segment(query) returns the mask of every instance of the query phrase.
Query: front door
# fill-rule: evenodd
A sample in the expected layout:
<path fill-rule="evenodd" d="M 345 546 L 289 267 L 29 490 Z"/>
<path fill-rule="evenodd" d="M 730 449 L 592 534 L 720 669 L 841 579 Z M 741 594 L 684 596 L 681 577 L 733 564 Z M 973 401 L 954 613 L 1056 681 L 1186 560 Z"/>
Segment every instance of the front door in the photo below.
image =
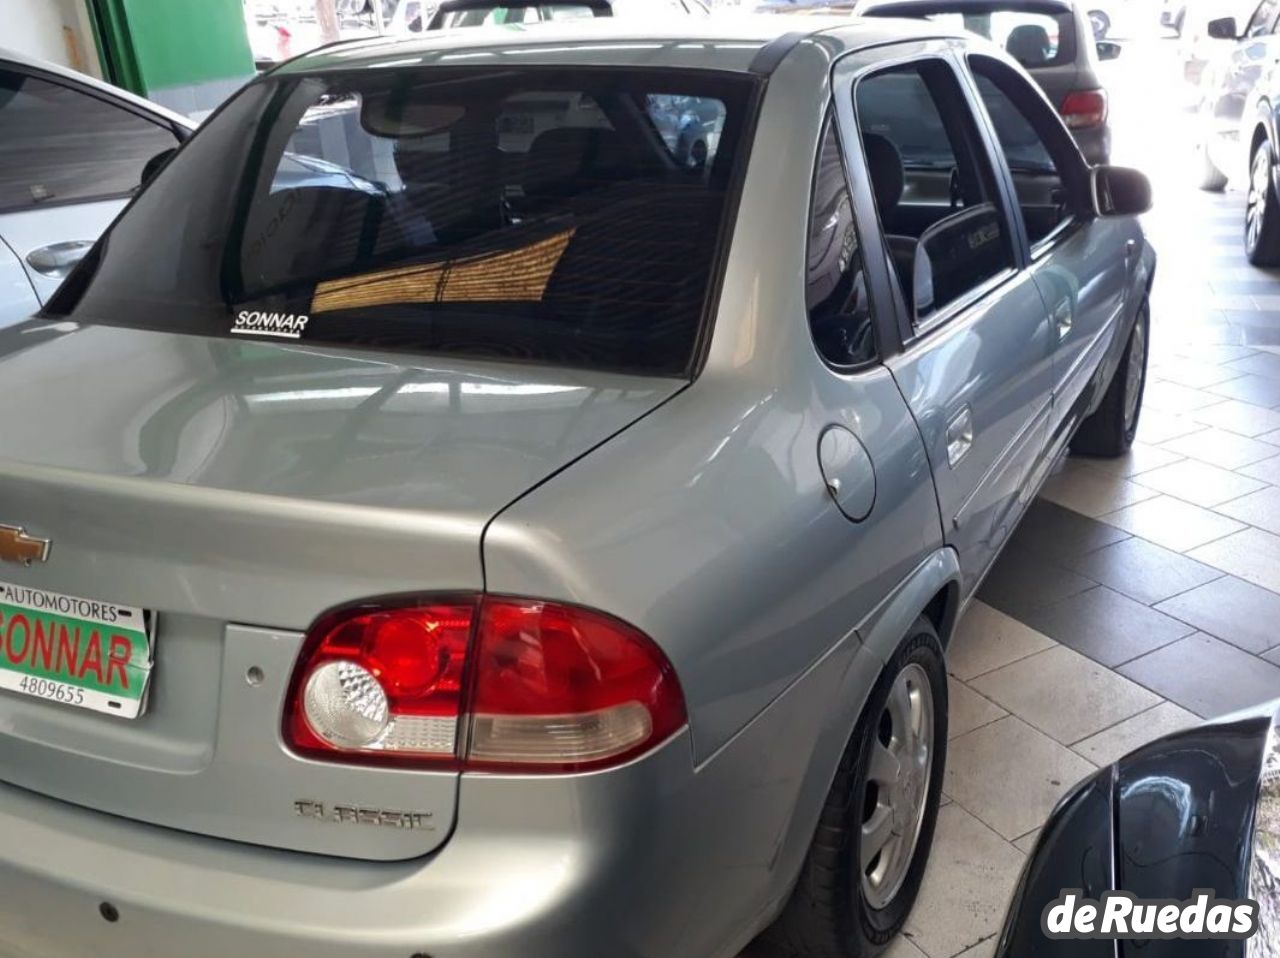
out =
<path fill-rule="evenodd" d="M 900 51 L 887 47 L 853 85 L 854 112 L 876 197 L 880 223 L 902 296 L 904 351 L 888 364 L 920 428 L 928 454 L 947 540 L 956 548 L 968 588 L 976 586 L 1026 507 L 1026 492 L 1044 454 L 1051 403 L 1053 343 L 1042 299 L 1025 268 L 1003 190 L 981 141 L 978 123 L 949 53 L 940 45 L 933 55 L 896 59 Z"/>

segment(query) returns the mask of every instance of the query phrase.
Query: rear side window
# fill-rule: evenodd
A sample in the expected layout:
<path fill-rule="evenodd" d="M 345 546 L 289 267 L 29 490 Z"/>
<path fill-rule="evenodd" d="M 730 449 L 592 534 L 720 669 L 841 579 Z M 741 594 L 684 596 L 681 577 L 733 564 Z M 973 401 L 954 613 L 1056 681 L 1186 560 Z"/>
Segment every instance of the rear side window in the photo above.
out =
<path fill-rule="evenodd" d="M 58 204 L 127 196 L 140 186 L 144 166 L 152 157 L 179 144 L 173 131 L 122 107 L 64 85 L 16 71 L 0 70 L 0 210 L 9 211 Z"/>
<path fill-rule="evenodd" d="M 753 99 L 753 81 L 702 74 L 531 70 L 418 70 L 283 77 L 255 85 L 207 126 L 147 190 L 109 235 L 98 268 L 74 311 L 76 318 L 218 335 L 248 335 L 671 374 L 687 370 L 706 308 L 742 130 Z M 192 194 L 224 198 L 183 212 L 189 222 L 179 224 L 173 214 Z M 139 262 L 182 264 L 176 271 L 139 269 Z"/>
<path fill-rule="evenodd" d="M 989 12 L 967 14 L 951 13 L 933 15 L 928 18 L 954 29 L 964 29 L 977 34 L 1001 46 L 1012 56 L 1029 69 L 1065 65 L 1075 61 L 1077 52 L 1074 17 L 1070 11 L 1055 15 L 1022 11 L 997 9 Z"/>

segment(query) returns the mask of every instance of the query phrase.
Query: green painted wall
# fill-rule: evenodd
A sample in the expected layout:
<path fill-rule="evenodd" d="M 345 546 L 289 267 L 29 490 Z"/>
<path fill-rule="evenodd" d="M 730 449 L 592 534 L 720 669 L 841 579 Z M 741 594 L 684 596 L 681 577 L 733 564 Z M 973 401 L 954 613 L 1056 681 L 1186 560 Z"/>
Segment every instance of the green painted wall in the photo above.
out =
<path fill-rule="evenodd" d="M 100 45 L 110 48 L 109 56 L 118 74 L 116 81 L 144 94 L 175 87 L 186 87 L 214 80 L 249 78 L 255 71 L 246 32 L 242 0 L 88 0 L 95 9 Z"/>

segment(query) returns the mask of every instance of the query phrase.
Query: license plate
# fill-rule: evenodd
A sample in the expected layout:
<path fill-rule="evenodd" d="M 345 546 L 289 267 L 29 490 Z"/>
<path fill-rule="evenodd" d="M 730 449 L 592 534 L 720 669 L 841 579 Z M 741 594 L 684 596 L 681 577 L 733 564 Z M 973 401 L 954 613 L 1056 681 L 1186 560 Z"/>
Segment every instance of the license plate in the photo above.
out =
<path fill-rule="evenodd" d="M 153 662 L 149 617 L 141 609 L 0 582 L 0 689 L 129 719 L 137 718 L 145 708 Z"/>

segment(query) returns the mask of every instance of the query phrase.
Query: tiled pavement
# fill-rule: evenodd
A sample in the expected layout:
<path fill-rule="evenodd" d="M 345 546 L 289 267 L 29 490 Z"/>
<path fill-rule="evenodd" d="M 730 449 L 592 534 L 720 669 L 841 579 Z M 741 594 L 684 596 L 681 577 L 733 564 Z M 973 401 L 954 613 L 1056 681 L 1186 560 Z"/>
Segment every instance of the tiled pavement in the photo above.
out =
<path fill-rule="evenodd" d="M 964 618 L 950 654 L 952 736 L 936 842 L 919 903 L 889 958 L 984 958 L 992 954 L 1008 897 L 1039 826 L 1065 788 L 1138 745 L 1178 728 L 1280 695 L 1280 273 L 1252 269 L 1244 259 L 1240 240 L 1244 200 L 1239 191 L 1216 197 L 1194 191 L 1189 171 L 1176 163 L 1154 163 L 1158 204 L 1146 224 L 1161 257 L 1153 301 L 1151 376 L 1138 442 L 1131 455 L 1120 461 L 1072 459 L 1050 480 Z M 1168 128 L 1153 131 L 1152 143 L 1169 144 Z"/>

